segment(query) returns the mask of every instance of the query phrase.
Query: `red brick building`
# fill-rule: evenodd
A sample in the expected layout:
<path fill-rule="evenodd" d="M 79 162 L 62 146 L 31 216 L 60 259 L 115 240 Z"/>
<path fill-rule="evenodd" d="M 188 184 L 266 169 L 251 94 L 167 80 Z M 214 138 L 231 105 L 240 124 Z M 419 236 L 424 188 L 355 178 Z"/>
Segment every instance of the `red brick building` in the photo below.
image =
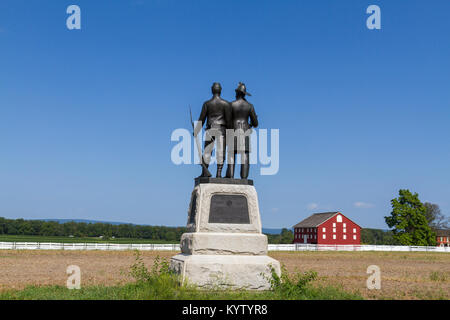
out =
<path fill-rule="evenodd" d="M 335 244 L 342 245 L 346 244 L 351 245 L 360 245 L 360 235 L 361 227 L 351 220 L 346 217 L 340 212 L 326 212 L 324 213 L 316 213 L 305 219 L 294 226 L 294 243 L 315 244 Z"/>
<path fill-rule="evenodd" d="M 445 230 L 439 229 L 441 230 L 436 230 L 436 238 L 437 246 L 447 247 L 450 246 L 450 230 Z"/>

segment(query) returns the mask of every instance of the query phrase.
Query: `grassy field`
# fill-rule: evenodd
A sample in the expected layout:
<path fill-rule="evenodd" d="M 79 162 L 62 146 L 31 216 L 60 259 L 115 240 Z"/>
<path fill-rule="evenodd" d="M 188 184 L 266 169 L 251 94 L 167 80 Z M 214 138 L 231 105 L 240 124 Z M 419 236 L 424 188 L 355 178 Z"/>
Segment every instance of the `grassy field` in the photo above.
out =
<path fill-rule="evenodd" d="M 127 244 L 131 243 L 136 244 L 171 244 L 175 241 L 154 240 L 150 239 L 123 238 L 118 238 L 105 240 L 97 237 L 69 237 L 47 236 L 38 236 L 16 235 L 0 235 L 0 242 L 43 242 L 66 243 L 112 243 Z"/>
<path fill-rule="evenodd" d="M 170 279 L 165 283 L 137 282 L 130 274 L 130 266 L 135 263 L 135 253 L 131 251 L 110 252 L 105 251 L 24 251 L 2 250 L 0 257 L 0 299 L 181 299 L 350 299 L 450 299 L 450 255 L 446 253 L 399 252 L 271 252 L 270 256 L 278 260 L 285 266 L 288 275 L 294 278 L 288 289 L 284 288 L 264 293 L 252 293 L 243 291 L 231 292 L 202 292 L 188 288 L 177 287 Z M 66 267 L 73 264 L 80 266 L 82 274 L 82 290 L 69 290 L 64 287 L 67 279 Z M 381 290 L 368 290 L 365 285 L 369 275 L 366 272 L 368 265 L 378 265 L 381 270 Z M 142 263 L 150 269 L 157 256 L 168 260 L 175 252 L 142 252 Z M 313 271 L 317 273 L 317 277 L 308 281 L 308 285 L 300 289 L 295 285 L 297 272 L 302 272 Z"/>

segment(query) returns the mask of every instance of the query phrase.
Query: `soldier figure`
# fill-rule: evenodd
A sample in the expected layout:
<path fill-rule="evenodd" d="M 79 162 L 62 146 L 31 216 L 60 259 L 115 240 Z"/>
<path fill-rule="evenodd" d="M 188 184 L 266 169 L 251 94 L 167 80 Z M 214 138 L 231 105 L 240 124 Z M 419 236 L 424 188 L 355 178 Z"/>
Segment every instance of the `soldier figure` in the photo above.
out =
<path fill-rule="evenodd" d="M 241 179 L 247 179 L 249 174 L 249 167 L 250 139 L 251 127 L 257 127 L 258 123 L 257 116 L 254 109 L 254 106 L 248 102 L 245 98 L 246 95 L 251 96 L 251 94 L 247 92 L 245 84 L 240 82 L 236 90 L 236 100 L 231 103 L 231 108 L 232 126 L 229 128 L 234 129 L 233 138 L 227 136 L 228 152 L 228 164 L 226 176 L 228 178 L 234 178 L 236 155 L 239 151 L 241 155 L 241 169 L 240 173 Z"/>
<path fill-rule="evenodd" d="M 212 90 L 213 97 L 204 103 L 202 109 L 197 125 L 194 131 L 195 138 L 203 126 L 206 119 L 207 119 L 204 149 L 202 160 L 205 166 L 202 167 L 202 173 L 200 177 L 208 177 L 209 173 L 207 169 L 210 163 L 212 150 L 214 146 L 214 142 L 216 142 L 217 173 L 215 177 L 220 178 L 222 175 L 222 170 L 225 157 L 225 151 L 226 147 L 225 140 L 226 128 L 231 124 L 231 116 L 230 103 L 220 97 L 222 89 L 220 83 L 215 82 L 212 86 L 211 90 Z"/>

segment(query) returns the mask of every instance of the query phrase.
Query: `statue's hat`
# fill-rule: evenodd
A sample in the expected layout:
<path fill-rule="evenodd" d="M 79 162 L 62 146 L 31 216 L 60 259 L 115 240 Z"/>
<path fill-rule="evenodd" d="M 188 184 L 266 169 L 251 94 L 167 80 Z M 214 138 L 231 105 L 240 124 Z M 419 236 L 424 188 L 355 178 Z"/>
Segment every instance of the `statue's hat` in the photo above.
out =
<path fill-rule="evenodd" d="M 246 87 L 244 83 L 240 82 L 239 83 L 237 89 L 235 89 L 236 92 L 240 92 L 244 94 L 245 95 L 251 96 L 251 94 L 250 93 L 246 91 Z"/>

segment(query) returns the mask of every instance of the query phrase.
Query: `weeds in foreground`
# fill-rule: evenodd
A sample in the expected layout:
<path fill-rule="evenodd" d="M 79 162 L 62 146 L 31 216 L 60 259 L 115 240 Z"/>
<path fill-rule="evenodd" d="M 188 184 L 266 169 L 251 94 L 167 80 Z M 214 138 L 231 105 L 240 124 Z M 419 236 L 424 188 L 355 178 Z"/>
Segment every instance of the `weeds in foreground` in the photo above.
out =
<path fill-rule="evenodd" d="M 273 266 L 270 266 L 271 270 L 271 278 L 267 279 L 271 285 L 271 289 L 275 295 L 279 296 L 282 299 L 295 299 L 301 296 L 305 295 L 308 288 L 309 283 L 317 279 L 317 272 L 313 271 L 309 271 L 302 273 L 297 271 L 293 276 L 289 276 L 289 274 L 285 266 L 283 264 L 281 267 L 281 275 L 279 276 Z"/>
<path fill-rule="evenodd" d="M 129 274 L 133 278 L 138 282 L 150 282 L 158 279 L 164 276 L 176 276 L 170 269 L 170 265 L 167 259 L 161 259 L 158 255 L 155 259 L 150 272 L 147 268 L 144 263 L 140 253 L 137 249 L 135 252 L 135 262 L 131 265 Z"/>

